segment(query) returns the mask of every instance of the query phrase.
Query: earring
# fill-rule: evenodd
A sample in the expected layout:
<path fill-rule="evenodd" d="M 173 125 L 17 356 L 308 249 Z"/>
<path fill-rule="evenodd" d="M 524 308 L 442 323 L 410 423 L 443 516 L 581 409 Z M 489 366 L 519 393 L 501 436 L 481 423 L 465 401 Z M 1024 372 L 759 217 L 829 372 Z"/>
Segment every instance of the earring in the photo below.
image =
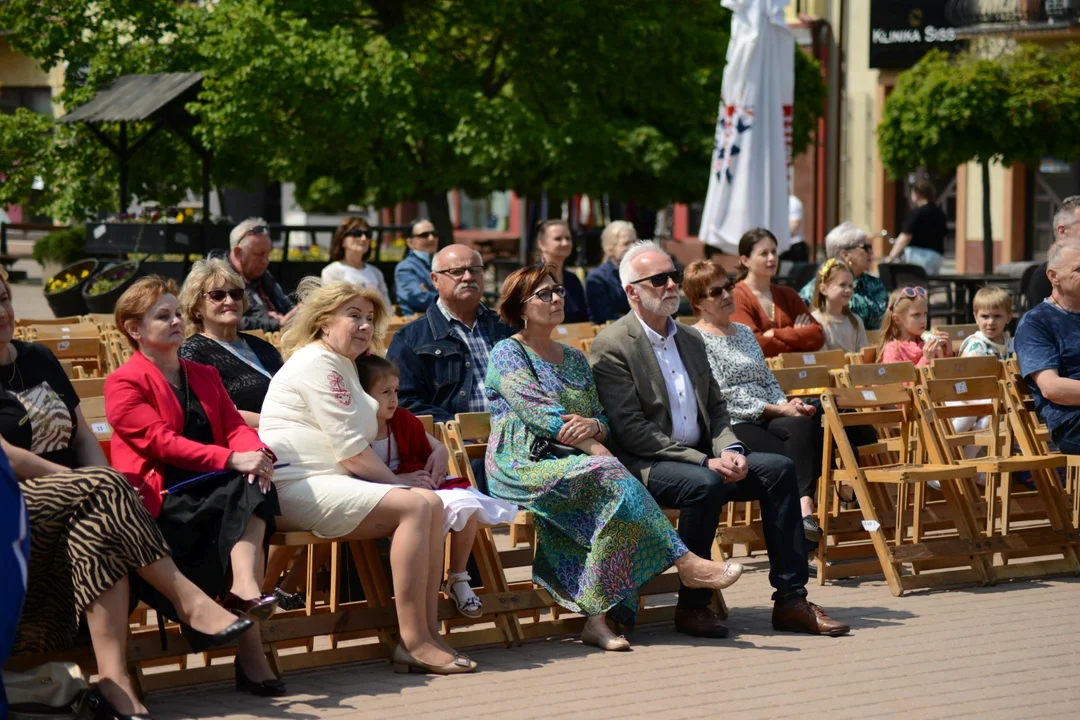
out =
<path fill-rule="evenodd" d="M 202 319 L 202 314 L 200 313 L 196 313 L 195 315 L 196 319 Z"/>
<path fill-rule="evenodd" d="M 525 320 L 524 324 L 523 329 L 527 329 L 528 325 L 528 321 L 527 317 L 523 320 Z"/>

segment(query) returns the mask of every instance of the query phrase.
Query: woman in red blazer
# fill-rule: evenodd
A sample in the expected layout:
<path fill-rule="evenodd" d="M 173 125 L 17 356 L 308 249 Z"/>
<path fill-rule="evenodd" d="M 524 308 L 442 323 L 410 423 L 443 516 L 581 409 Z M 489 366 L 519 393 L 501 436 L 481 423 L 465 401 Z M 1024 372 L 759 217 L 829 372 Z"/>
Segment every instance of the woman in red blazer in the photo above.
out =
<path fill-rule="evenodd" d="M 787 352 L 816 352 L 824 347 L 824 330 L 811 315 L 796 290 L 771 283 L 779 265 L 778 246 L 775 236 L 768 229 L 756 228 L 746 232 L 739 241 L 740 264 L 733 296 L 736 308 L 730 320 L 748 326 L 754 333 L 766 357 L 772 357 Z"/>
<path fill-rule="evenodd" d="M 225 607 L 257 624 L 240 638 L 236 667 L 236 689 L 261 696 L 284 695 L 286 685 L 271 671 L 263 652 L 258 622 L 268 619 L 277 605 L 274 596 L 261 597 L 260 585 L 265 565 L 265 552 L 280 508 L 272 482 L 274 456 L 237 412 L 214 368 L 179 359 L 178 351 L 186 336 L 175 283 L 153 275 L 138 281 L 117 300 L 115 324 L 135 349 L 131 359 L 107 378 L 105 388 L 107 418 L 113 429 L 111 444 L 113 466 L 129 478 L 161 529 L 179 569 L 211 597 L 224 596 Z M 169 617 L 176 612 L 151 590 L 143 589 L 142 598 Z M 231 570 L 232 582 L 226 593 L 226 578 Z"/>

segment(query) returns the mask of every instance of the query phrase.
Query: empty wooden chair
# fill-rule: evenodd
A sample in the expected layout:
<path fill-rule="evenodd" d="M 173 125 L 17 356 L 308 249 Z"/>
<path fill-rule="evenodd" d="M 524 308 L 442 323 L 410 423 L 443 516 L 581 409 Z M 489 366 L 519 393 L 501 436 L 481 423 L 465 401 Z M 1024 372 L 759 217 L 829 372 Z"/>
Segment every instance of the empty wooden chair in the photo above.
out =
<path fill-rule="evenodd" d="M 824 351 L 801 353 L 783 353 L 777 356 L 777 367 L 782 368 L 796 368 L 816 366 L 823 366 L 831 369 L 844 367 L 846 363 L 846 356 L 843 350 L 822 350 Z"/>
<path fill-rule="evenodd" d="M 84 378 L 71 380 L 72 385 L 81 401 L 85 401 L 91 398 L 98 398 L 104 396 L 104 389 L 105 377 L 99 377 L 97 378 Z"/>
<path fill-rule="evenodd" d="M 21 327 L 37 325 L 39 326 L 50 325 L 64 325 L 79 324 L 83 320 L 82 316 L 68 316 L 59 318 L 16 318 L 16 326 Z"/>
<path fill-rule="evenodd" d="M 97 376 L 104 375 L 103 370 L 105 366 L 100 339 L 96 336 L 91 338 L 41 338 L 36 341 L 48 348 L 60 360 L 70 359 L 74 367 L 82 367 L 91 376 Z"/>

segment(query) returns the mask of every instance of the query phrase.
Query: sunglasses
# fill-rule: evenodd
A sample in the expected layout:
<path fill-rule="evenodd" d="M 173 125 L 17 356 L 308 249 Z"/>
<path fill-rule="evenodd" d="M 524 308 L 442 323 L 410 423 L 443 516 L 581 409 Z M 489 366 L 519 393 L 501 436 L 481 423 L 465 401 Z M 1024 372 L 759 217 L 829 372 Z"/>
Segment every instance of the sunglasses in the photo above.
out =
<path fill-rule="evenodd" d="M 418 233 L 413 237 L 426 239 L 433 238 L 438 238 L 438 233 L 435 231 L 427 231 L 420 233 Z"/>
<path fill-rule="evenodd" d="M 358 229 L 349 230 L 345 235 L 347 237 L 361 237 L 371 239 L 373 236 L 371 229 Z"/>
<path fill-rule="evenodd" d="M 245 294 L 245 290 L 236 288 L 226 290 L 224 289 L 216 289 L 203 293 L 204 297 L 208 298 L 215 303 L 222 303 L 227 297 L 235 301 L 241 301 Z"/>
<path fill-rule="evenodd" d="M 870 243 L 865 243 L 860 245 L 856 246 L 856 249 L 860 249 L 864 250 L 868 254 L 873 254 L 873 247 Z"/>
<path fill-rule="evenodd" d="M 899 290 L 899 294 L 894 302 L 887 308 L 891 311 L 896 302 L 903 298 L 913 299 L 919 297 L 927 298 L 927 290 L 921 286 L 908 286 Z"/>
<path fill-rule="evenodd" d="M 737 283 L 730 281 L 728 283 L 722 286 L 709 288 L 707 292 L 707 297 L 712 298 L 720 298 L 725 292 L 732 293 Z"/>
<path fill-rule="evenodd" d="M 545 303 L 552 303 L 554 296 L 565 298 L 566 292 L 566 288 L 560 284 L 539 290 L 525 299 L 525 303 L 534 298 L 538 298 Z"/>
<path fill-rule="evenodd" d="M 259 225 L 252 228 L 245 233 L 244 237 L 251 235 L 265 234 L 269 233 L 269 227 L 265 225 Z"/>
<path fill-rule="evenodd" d="M 638 284 L 648 282 L 655 288 L 660 288 L 666 286 L 669 280 L 673 281 L 676 285 L 680 285 L 683 279 L 683 273 L 680 269 L 667 272 L 660 273 L 634 281 L 629 284 Z"/>
<path fill-rule="evenodd" d="M 436 271 L 435 274 L 447 275 L 457 280 L 459 280 L 464 277 L 465 273 L 468 272 L 473 276 L 477 276 L 482 274 L 484 270 L 484 265 L 477 265 L 473 266 L 452 268 L 444 270 Z"/>

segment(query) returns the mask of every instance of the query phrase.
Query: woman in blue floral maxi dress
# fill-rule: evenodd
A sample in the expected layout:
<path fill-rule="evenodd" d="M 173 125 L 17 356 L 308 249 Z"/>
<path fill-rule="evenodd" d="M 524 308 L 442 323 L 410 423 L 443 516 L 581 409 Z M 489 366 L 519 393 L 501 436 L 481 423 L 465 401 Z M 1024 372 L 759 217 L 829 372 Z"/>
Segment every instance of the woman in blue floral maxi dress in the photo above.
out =
<path fill-rule="evenodd" d="M 528 457 L 535 437 L 555 438 L 563 424 L 562 415 L 573 414 L 596 419 L 608 430 L 587 360 L 580 351 L 565 346 L 562 364 L 548 363 L 514 340 L 505 340 L 492 349 L 485 384 L 491 412 L 491 427 L 486 464 L 490 494 L 533 512 L 536 531 L 536 551 L 533 567 L 534 582 L 550 592 L 560 606 L 592 617 L 609 611 L 616 621 L 632 625 L 638 608 L 638 588 L 674 564 L 687 550 L 674 528 L 643 485 L 613 456 L 585 455 L 531 462 Z M 528 352 L 539 383 L 522 353 Z"/>

